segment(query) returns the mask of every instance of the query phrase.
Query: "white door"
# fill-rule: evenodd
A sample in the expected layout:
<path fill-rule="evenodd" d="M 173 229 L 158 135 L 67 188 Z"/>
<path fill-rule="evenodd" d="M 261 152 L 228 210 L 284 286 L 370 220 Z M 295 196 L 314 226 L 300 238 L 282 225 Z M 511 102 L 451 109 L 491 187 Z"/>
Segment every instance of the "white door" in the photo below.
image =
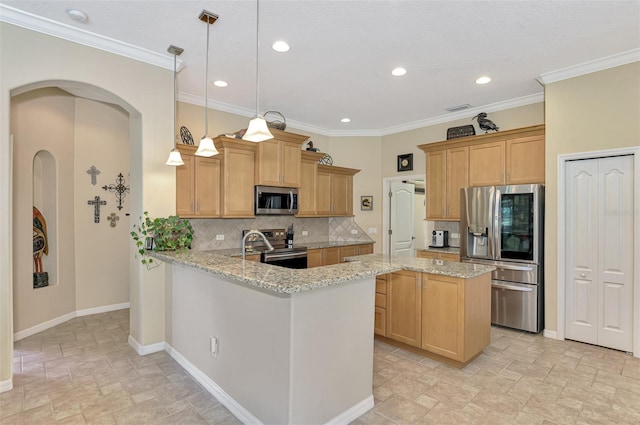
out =
<path fill-rule="evenodd" d="M 414 203 L 414 185 L 406 183 L 392 181 L 390 184 L 390 224 L 389 228 L 390 252 L 391 255 L 409 257 L 413 256 L 413 239 Z"/>
<path fill-rule="evenodd" d="M 566 172 L 566 241 L 566 337 L 572 339 L 626 351 L 632 351 L 633 283 L 633 204 L 633 155 L 585 160 L 578 160 L 567 163 Z"/>

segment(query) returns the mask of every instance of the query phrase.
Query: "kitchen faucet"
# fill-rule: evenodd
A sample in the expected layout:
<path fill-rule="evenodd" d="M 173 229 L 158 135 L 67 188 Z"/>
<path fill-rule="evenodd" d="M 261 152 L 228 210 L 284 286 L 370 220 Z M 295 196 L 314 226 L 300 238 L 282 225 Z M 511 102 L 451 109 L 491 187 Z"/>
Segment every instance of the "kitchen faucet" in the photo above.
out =
<path fill-rule="evenodd" d="M 249 230 L 244 236 L 242 240 L 242 257 L 243 261 L 245 260 L 246 256 L 245 244 L 246 240 L 249 235 L 256 234 L 262 237 L 266 244 L 267 248 L 269 252 L 274 250 L 273 246 L 271 244 L 263 233 L 258 230 Z"/>

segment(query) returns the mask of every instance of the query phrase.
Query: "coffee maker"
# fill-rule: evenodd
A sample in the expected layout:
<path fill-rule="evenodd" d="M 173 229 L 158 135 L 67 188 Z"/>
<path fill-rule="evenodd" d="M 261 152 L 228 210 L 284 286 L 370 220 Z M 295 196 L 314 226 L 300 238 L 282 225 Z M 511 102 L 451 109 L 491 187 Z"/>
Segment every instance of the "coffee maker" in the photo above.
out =
<path fill-rule="evenodd" d="M 440 248 L 448 247 L 449 246 L 448 241 L 448 231 L 446 230 L 433 230 L 432 233 L 432 238 L 431 247 Z"/>

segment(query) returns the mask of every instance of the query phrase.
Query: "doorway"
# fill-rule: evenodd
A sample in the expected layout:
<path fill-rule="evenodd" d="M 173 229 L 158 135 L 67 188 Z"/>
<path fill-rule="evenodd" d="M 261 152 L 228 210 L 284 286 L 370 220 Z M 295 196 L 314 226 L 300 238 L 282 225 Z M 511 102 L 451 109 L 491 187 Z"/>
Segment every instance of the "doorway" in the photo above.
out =
<path fill-rule="evenodd" d="M 424 178 L 424 174 L 389 177 L 383 179 L 383 254 L 415 257 L 415 249 L 424 247 L 426 236 Z M 396 192 L 395 198 L 388 194 Z"/>
<path fill-rule="evenodd" d="M 639 271 L 636 259 L 639 251 L 638 233 L 639 149 L 635 148 L 560 157 L 558 204 L 558 283 L 558 337 L 570 339 L 629 352 L 633 351 L 636 357 L 640 356 L 638 329 L 632 325 L 640 319 Z"/>

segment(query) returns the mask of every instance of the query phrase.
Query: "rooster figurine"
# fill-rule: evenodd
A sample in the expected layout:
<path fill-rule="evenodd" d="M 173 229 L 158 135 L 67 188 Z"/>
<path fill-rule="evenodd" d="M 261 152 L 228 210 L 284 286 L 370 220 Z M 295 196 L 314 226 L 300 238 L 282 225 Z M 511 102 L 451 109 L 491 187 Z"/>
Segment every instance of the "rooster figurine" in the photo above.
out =
<path fill-rule="evenodd" d="M 497 131 L 500 129 L 499 128 L 494 122 L 487 118 L 487 114 L 483 112 L 480 113 L 471 119 L 477 119 L 477 121 L 481 130 L 485 130 L 485 135 L 490 130 Z"/>

